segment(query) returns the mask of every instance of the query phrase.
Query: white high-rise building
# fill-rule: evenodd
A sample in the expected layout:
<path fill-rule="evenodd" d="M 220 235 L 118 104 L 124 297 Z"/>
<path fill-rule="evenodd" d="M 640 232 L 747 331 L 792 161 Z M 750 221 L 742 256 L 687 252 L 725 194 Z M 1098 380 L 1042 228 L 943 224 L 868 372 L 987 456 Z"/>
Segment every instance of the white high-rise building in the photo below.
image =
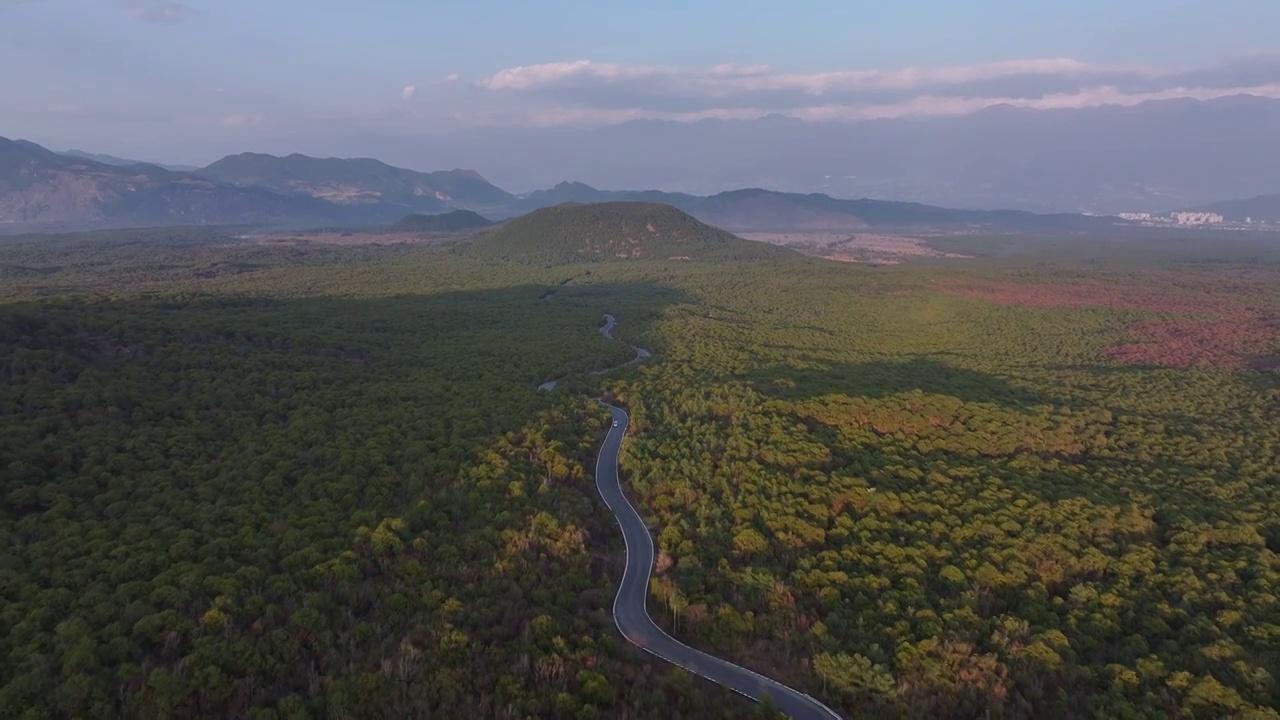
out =
<path fill-rule="evenodd" d="M 1220 224 L 1224 222 L 1223 216 L 1217 213 L 1197 212 L 1178 212 L 1172 214 L 1172 218 L 1177 225 L 1203 225 Z"/>

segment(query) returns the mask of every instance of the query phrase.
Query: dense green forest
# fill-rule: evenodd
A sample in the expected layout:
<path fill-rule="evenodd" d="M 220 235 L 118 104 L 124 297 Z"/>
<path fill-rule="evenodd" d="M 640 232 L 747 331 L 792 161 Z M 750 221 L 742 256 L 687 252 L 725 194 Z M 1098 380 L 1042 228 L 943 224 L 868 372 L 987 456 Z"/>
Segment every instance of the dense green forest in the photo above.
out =
<path fill-rule="evenodd" d="M 415 245 L 335 247 L 231 241 L 215 231 L 165 231 L 0 239 L 0 444 L 0 717 L 741 717 L 769 712 L 628 647 L 608 616 L 623 553 L 616 524 L 596 495 L 589 469 L 607 417 L 591 399 L 606 392 L 630 407 L 633 423 L 622 461 L 627 483 L 659 546 L 650 611 L 679 638 L 806 690 L 849 717 L 1275 717 L 1280 701 L 1280 382 L 1280 266 L 1258 253 L 1162 260 L 1158 245 L 1069 253 L 1055 243 L 1030 254 L 872 268 L 763 253 L 749 261 L 556 264 L 552 255 L 518 267 L 494 255 Z M 629 361 L 632 352 L 595 332 L 606 310 L 623 321 L 615 333 L 654 352 L 648 361 L 601 377 L 589 371 Z"/>

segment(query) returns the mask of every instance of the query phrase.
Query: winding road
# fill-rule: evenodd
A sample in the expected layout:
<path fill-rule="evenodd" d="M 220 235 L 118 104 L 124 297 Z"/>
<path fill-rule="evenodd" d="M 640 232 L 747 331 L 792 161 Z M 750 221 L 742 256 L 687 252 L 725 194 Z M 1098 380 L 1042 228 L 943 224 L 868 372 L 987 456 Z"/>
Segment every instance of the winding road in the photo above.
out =
<path fill-rule="evenodd" d="M 596 375 L 602 375 L 617 369 L 623 367 L 640 362 L 650 357 L 651 353 L 647 350 L 635 346 L 631 346 L 636 353 L 636 357 L 627 363 L 617 367 L 596 371 L 591 374 Z M 605 325 L 598 330 L 606 339 L 613 339 L 611 332 L 617 323 L 616 318 L 611 314 L 605 314 Z"/>
<path fill-rule="evenodd" d="M 598 456 L 595 475 L 598 491 L 620 524 L 626 547 L 626 562 L 623 577 L 613 604 L 613 615 L 617 626 L 624 638 L 644 651 L 756 701 L 767 695 L 777 708 L 799 720 L 841 720 L 839 715 L 814 698 L 761 675 L 683 644 L 666 634 L 649 616 L 646 605 L 650 578 L 655 558 L 652 538 L 640 515 L 626 498 L 619 481 L 618 459 L 630 418 L 623 409 L 602 402 L 608 409 L 616 426 L 610 428 Z M 617 321 L 608 314 L 602 332 L 607 338 Z M 647 352 L 637 348 L 637 362 L 649 356 Z"/>

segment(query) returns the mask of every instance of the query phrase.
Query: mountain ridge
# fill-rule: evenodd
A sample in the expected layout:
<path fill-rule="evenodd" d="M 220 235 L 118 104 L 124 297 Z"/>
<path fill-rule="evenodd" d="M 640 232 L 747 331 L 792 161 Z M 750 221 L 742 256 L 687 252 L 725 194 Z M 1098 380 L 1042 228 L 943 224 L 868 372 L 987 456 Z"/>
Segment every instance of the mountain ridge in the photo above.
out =
<path fill-rule="evenodd" d="M 338 220 L 334 205 L 307 198 L 289 198 L 257 188 L 235 188 L 194 174 L 169 171 L 155 165 L 141 164 L 122 167 L 56 153 L 34 143 L 0 137 L 0 223 L 14 224 L 118 227 L 122 226 L 232 224 L 275 224 Z"/>
<path fill-rule="evenodd" d="M 173 172 L 151 164 L 118 166 L 53 152 L 26 140 L 0 141 L 0 223 L 35 225 L 93 225 L 260 224 L 386 225 L 412 214 L 437 215 L 454 209 L 460 198 L 483 208 L 486 216 L 505 219 L 564 202 L 645 202 L 671 205 L 701 221 L 732 230 L 855 230 L 870 227 L 930 227 L 1074 231 L 1118 223 L 1118 219 L 1069 214 L 1043 215 L 1014 210 L 956 210 L 917 203 L 868 199 L 838 199 L 822 193 L 786 193 L 754 187 L 703 196 L 654 190 L 624 191 L 599 190 L 583 182 L 565 182 L 518 197 L 490 184 L 472 169 L 418 173 L 371 159 L 314 158 L 296 153 L 282 157 L 254 152 L 228 156 L 198 173 Z"/>
<path fill-rule="evenodd" d="M 394 166 L 372 158 L 318 158 L 296 153 L 283 156 L 247 152 L 227 156 L 196 172 L 200 175 L 238 186 L 262 187 L 285 195 L 306 195 L 342 205 L 385 206 L 397 209 L 401 215 L 410 212 L 434 213 L 454 209 L 485 209 L 504 206 L 513 201 L 513 196 L 488 182 L 477 171 L 460 169 L 424 173 Z"/>

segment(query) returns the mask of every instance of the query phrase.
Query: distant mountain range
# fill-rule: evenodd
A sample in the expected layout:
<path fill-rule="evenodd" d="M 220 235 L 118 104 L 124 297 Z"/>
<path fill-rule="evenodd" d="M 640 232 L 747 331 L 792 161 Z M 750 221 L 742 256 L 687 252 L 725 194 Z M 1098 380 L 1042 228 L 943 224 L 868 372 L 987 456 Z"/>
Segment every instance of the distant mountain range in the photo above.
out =
<path fill-rule="evenodd" d="M 339 205 L 396 208 L 401 211 L 438 212 L 452 208 L 491 209 L 505 208 L 515 200 L 513 196 L 489 183 L 475 171 L 456 170 L 425 173 L 394 167 L 373 159 L 314 158 L 297 154 L 281 157 L 262 154 L 245 153 L 226 157 L 197 172 L 203 176 L 237 186 L 266 188 L 282 194 L 320 198 Z"/>
<path fill-rule="evenodd" d="M 435 233 L 447 233 L 462 232 L 490 227 L 496 223 L 476 213 L 468 210 L 456 210 L 436 215 L 416 214 L 409 215 L 394 223 L 389 229 L 394 232 Z"/>
<path fill-rule="evenodd" d="M 655 188 L 706 195 L 733 188 L 762 187 L 805 193 L 911 201 L 956 208 L 1008 208 L 1042 212 L 1155 212 L 1280 191 L 1280 100 L 1251 96 L 1236 96 L 1204 101 L 1184 99 L 1046 111 L 1000 105 L 970 114 L 866 120 L 854 122 L 815 122 L 774 115 L 756 119 L 687 121 L 637 120 L 604 127 L 497 128 L 483 127 L 443 134 L 316 136 L 299 139 L 316 146 L 340 141 L 369 155 L 393 157 L 411 165 L 464 163 L 484 168 L 487 177 L 506 188 L 546 188 L 565 178 L 607 188 Z"/>
<path fill-rule="evenodd" d="M 437 215 L 453 210 L 472 210 L 494 218 L 506 218 L 566 202 L 589 203 L 620 201 L 658 203 L 673 206 L 703 222 L 732 230 L 853 230 L 865 228 L 942 227 L 1069 231 L 1113 225 L 1117 219 L 1067 214 L 1042 215 L 1023 211 L 954 210 L 920 204 L 877 200 L 840 200 L 821 194 L 783 193 L 760 189 L 738 190 L 707 196 L 651 191 L 602 191 L 581 183 L 562 183 L 546 190 L 517 197 L 491 184 L 474 171 L 456 170 L 426 173 L 397 168 L 375 160 L 241 154 L 228 157 L 195 172 L 176 172 L 149 164 L 105 163 L 79 155 L 57 154 L 30 142 L 0 139 L 0 226 L 45 227 L 178 225 L 183 224 L 306 225 L 364 225 L 393 223 L 409 214 Z M 415 221 L 427 225 L 454 222 L 452 218 Z M 464 224 L 479 227 L 473 217 Z"/>
<path fill-rule="evenodd" d="M 55 153 L 33 143 L 0 139 L 0 223 L 30 227 L 53 227 L 231 224 L 274 224 L 308 222 L 340 222 L 345 219 L 340 207 L 316 198 L 287 197 L 266 189 L 233 187 L 194 174 L 173 172 L 154 165 L 141 164 L 122 167 Z"/>
<path fill-rule="evenodd" d="M 1091 229 L 1116 223 L 1116 219 L 1072 214 L 1038 214 L 1022 211 L 984 211 L 947 209 L 915 203 L 864 199 L 852 200 L 837 199 L 821 194 L 786 193 L 760 189 L 744 189 L 703 196 L 655 191 L 602 191 L 581 183 L 565 182 L 547 190 L 532 193 L 521 199 L 524 210 L 565 202 L 589 203 L 615 201 L 662 203 L 681 209 L 703 222 L 730 230 L 743 231 L 788 230 L 848 230 L 872 227 L 949 226 L 1055 230 Z"/>
<path fill-rule="evenodd" d="M 1280 193 L 1280 143 L 1274 139 L 1280 123 L 1280 100 L 1243 95 L 1203 101 L 1184 99 L 1052 110 L 997 106 L 969 114 L 840 122 L 814 122 L 774 115 L 754 119 L 687 122 L 640 120 L 590 129 L 575 127 L 518 128 L 480 127 L 441 133 L 346 132 L 338 138 L 321 129 L 300 129 L 290 140 L 309 147 L 336 147 L 367 157 L 394 158 L 398 167 L 483 167 L 485 179 L 469 171 L 413 172 L 379 162 L 257 155 L 234 155 L 202 170 L 173 166 L 164 169 L 200 173 L 227 184 L 265 187 L 282 194 L 310 195 L 364 208 L 387 207 L 376 215 L 388 222 L 409 213 L 436 213 L 466 207 L 493 219 L 531 208 L 539 192 L 513 198 L 501 188 L 548 188 L 566 178 L 605 188 L 656 188 L 700 197 L 735 188 L 759 187 L 842 198 L 869 198 L 965 209 L 1007 208 L 1040 213 L 1082 212 L 1109 214 L 1203 207 L 1219 200 Z M 75 150 L 67 154 L 106 164 L 129 167 L 132 160 Z M 796 222 L 822 225 L 845 220 L 807 213 Z M 757 211 L 774 219 L 779 214 L 757 207 Z M 745 222 L 745 209 L 733 217 Z"/>
<path fill-rule="evenodd" d="M 252 154 L 233 155 L 195 172 L 177 172 L 156 165 L 78 151 L 56 153 L 28 141 L 0 139 L 0 228 L 9 225 L 24 229 L 174 225 L 366 225 L 390 223 L 411 213 L 434 213 L 462 207 L 485 209 L 500 214 L 517 199 L 465 169 L 425 174 L 393 167 L 374 160 L 315 159 L 295 154 L 286 158 Z"/>

